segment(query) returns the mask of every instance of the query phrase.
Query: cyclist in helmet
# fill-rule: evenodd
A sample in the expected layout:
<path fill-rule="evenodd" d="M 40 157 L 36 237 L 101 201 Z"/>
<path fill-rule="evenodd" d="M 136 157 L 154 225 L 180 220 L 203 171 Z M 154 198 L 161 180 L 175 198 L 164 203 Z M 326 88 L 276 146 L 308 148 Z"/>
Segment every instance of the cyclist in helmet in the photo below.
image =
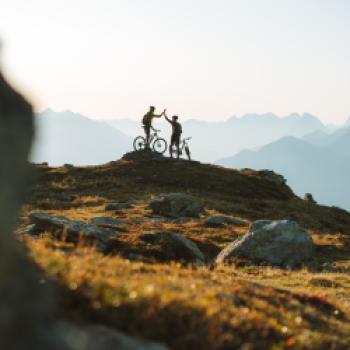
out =
<path fill-rule="evenodd" d="M 158 115 L 155 114 L 155 108 L 154 106 L 150 106 L 149 110 L 144 116 L 142 120 L 143 127 L 145 132 L 146 140 L 146 147 L 149 148 L 150 130 L 153 129 L 152 124 L 153 118 L 161 118 L 165 111 L 165 109 L 162 114 Z"/>

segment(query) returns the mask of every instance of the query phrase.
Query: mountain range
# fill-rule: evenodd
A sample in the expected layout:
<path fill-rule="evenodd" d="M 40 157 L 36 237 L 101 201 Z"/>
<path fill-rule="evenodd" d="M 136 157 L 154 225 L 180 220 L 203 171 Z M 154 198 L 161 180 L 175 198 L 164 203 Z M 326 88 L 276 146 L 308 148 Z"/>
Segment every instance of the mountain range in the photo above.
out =
<path fill-rule="evenodd" d="M 55 112 L 49 109 L 41 113 L 36 115 L 36 139 L 31 156 L 31 160 L 36 163 L 47 162 L 53 166 L 58 166 L 67 163 L 71 163 L 77 165 L 91 165 L 104 163 L 120 157 L 129 150 L 133 140 L 127 135 L 111 127 L 105 123 L 93 120 L 71 111 Z"/>
<path fill-rule="evenodd" d="M 350 210 L 350 189 L 349 185 L 350 171 L 350 128 L 344 128 L 330 134 L 321 131 L 317 131 L 307 135 L 301 139 L 293 137 L 285 137 L 264 146 L 257 150 L 244 150 L 233 156 L 219 160 L 217 163 L 224 166 L 235 168 L 270 169 L 275 171 L 284 176 L 294 191 L 300 195 L 311 192 L 316 200 L 323 204 L 334 205 Z"/>

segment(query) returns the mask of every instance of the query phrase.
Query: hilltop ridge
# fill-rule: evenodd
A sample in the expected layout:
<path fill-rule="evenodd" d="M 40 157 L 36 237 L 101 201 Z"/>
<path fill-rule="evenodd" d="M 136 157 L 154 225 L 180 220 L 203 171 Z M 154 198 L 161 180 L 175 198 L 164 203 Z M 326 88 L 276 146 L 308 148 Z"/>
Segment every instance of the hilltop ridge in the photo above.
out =
<path fill-rule="evenodd" d="M 345 232 L 350 226 L 350 213 L 338 208 L 311 204 L 296 196 L 286 183 L 283 177 L 268 170 L 257 171 L 249 169 L 238 170 L 225 168 L 217 165 L 200 163 L 195 161 L 177 160 L 161 156 L 151 152 L 131 152 L 124 155 L 122 159 L 97 166 L 64 168 L 66 167 L 53 168 L 45 166 L 36 166 L 39 176 L 40 183 L 35 187 L 30 201 L 40 207 L 51 209 L 60 204 L 64 207 L 74 206 L 74 201 L 70 203 L 62 202 L 62 198 L 73 196 L 98 197 L 105 201 L 125 201 L 133 199 L 144 199 L 162 192 L 189 192 L 198 197 L 208 208 L 231 214 L 245 217 L 250 220 L 292 218 L 307 228 L 328 229 Z M 57 182 L 68 182 L 69 186 L 55 188 Z"/>

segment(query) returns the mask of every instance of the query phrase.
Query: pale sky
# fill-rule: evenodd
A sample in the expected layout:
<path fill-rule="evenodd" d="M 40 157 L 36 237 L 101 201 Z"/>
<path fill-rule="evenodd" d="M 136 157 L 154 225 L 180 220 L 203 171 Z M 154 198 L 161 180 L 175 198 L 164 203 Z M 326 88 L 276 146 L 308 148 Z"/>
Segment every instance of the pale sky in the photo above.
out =
<path fill-rule="evenodd" d="M 309 112 L 318 116 L 325 122 L 342 123 L 350 114 L 350 0 L 345 0 L 0 0 L 0 36 L 3 42 L 2 64 L 8 76 L 34 102 L 37 112 L 49 107 L 59 111 L 69 109 L 94 118 L 141 118 L 150 104 L 187 118 L 220 120 L 250 112 L 273 112 L 279 115 L 286 115 L 292 112 Z"/>

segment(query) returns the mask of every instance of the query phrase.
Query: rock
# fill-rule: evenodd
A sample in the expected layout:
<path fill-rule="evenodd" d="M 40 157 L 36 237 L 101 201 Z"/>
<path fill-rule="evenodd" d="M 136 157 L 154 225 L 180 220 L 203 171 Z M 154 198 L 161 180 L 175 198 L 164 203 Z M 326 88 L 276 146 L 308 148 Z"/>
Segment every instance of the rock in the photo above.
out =
<path fill-rule="evenodd" d="M 180 261 L 184 261 L 189 263 L 193 263 L 197 265 L 203 265 L 205 259 L 203 253 L 199 249 L 195 243 L 188 239 L 174 232 L 168 231 L 164 231 L 156 230 L 154 231 L 146 232 L 140 236 L 143 241 L 154 244 L 159 244 L 169 258 L 168 260 Z"/>
<path fill-rule="evenodd" d="M 150 200 L 149 205 L 150 209 L 152 210 L 154 214 L 173 218 L 188 217 L 197 217 L 203 212 L 203 208 L 191 195 L 183 193 L 169 193 L 167 194 L 161 194 L 158 199 Z"/>
<path fill-rule="evenodd" d="M 74 165 L 70 164 L 64 164 L 63 167 L 67 169 L 73 169 L 74 167 Z"/>
<path fill-rule="evenodd" d="M 278 184 L 280 184 L 285 185 L 287 181 L 286 180 L 282 175 L 278 174 L 273 171 L 265 169 L 264 169 L 257 172 L 259 175 L 265 178 Z"/>
<path fill-rule="evenodd" d="M 148 219 L 140 217 L 135 217 L 133 218 L 132 218 L 125 220 L 126 223 L 131 224 L 139 224 L 149 221 Z"/>
<path fill-rule="evenodd" d="M 276 266 L 289 267 L 293 268 L 298 266 L 302 263 L 312 259 L 315 248 L 313 241 L 309 234 L 304 230 L 300 228 L 296 222 L 287 220 L 275 221 L 261 220 L 253 223 L 250 227 L 249 232 L 239 239 L 230 244 L 220 252 L 216 259 L 216 263 L 221 263 L 227 261 L 231 257 L 235 256 L 249 259 L 253 261 L 264 261 Z"/>
<path fill-rule="evenodd" d="M 83 239 L 90 243 L 97 243 L 99 252 L 104 250 L 110 236 L 114 234 L 114 230 L 110 229 L 102 228 L 79 221 L 75 221 L 60 215 L 53 215 L 43 212 L 33 212 L 29 214 L 30 223 L 35 224 L 40 231 L 47 231 L 51 232 L 55 235 L 60 235 L 64 232 L 67 236 L 66 237 L 67 241 L 77 242 L 81 239 Z"/>
<path fill-rule="evenodd" d="M 134 151 L 130 152 L 123 155 L 122 159 L 124 160 L 133 161 L 147 161 L 145 162 L 154 161 L 167 161 L 168 159 L 161 154 L 157 152 L 153 152 L 153 151 L 149 149 L 144 149 L 146 150 Z"/>
<path fill-rule="evenodd" d="M 304 197 L 304 201 L 312 204 L 317 204 L 317 203 L 314 199 L 311 193 L 305 193 Z"/>
<path fill-rule="evenodd" d="M 105 209 L 107 211 L 116 210 L 129 209 L 133 207 L 133 204 L 129 203 L 131 202 L 126 202 L 124 203 L 112 203 L 106 204 Z"/>
<path fill-rule="evenodd" d="M 52 315 L 56 314 L 54 307 L 55 303 L 52 291 L 48 284 L 40 284 L 42 274 L 37 267 L 27 256 L 14 237 L 13 231 L 16 220 L 16 214 L 18 213 L 27 189 L 29 174 L 32 168 L 28 161 L 28 157 L 34 132 L 33 113 L 31 105 L 18 93 L 11 87 L 0 71 L 0 152 L 1 158 L 0 185 L 0 318 L 0 349 L 20 350 L 27 349 L 63 350 L 68 348 L 56 338 L 47 336 L 48 330 L 51 326 Z"/>
<path fill-rule="evenodd" d="M 149 341 L 138 339 L 130 336 L 106 326 L 94 324 L 84 324 L 76 325 L 72 323 L 62 321 L 56 325 L 55 330 L 59 337 L 65 340 L 71 350 L 166 350 L 169 348 L 164 345 Z"/>
<path fill-rule="evenodd" d="M 177 224 L 185 224 L 191 221 L 191 218 L 187 217 L 178 217 L 180 218 L 172 219 L 168 219 L 167 222 Z"/>
<path fill-rule="evenodd" d="M 127 230 L 122 226 L 125 226 L 125 222 L 121 220 L 116 219 L 109 217 L 95 217 L 90 220 L 90 222 L 91 224 L 96 226 L 106 228 L 110 228 L 118 231 L 127 232 Z"/>
<path fill-rule="evenodd" d="M 243 219 L 230 216 L 222 215 L 214 215 L 207 217 L 204 221 L 204 225 L 207 227 L 214 227 L 212 228 L 220 227 L 224 227 L 226 224 L 238 226 L 246 226 L 247 222 Z"/>
<path fill-rule="evenodd" d="M 15 232 L 16 235 L 32 235 L 30 236 L 37 235 L 39 232 L 37 226 L 34 224 L 30 224 L 32 225 L 27 225 L 26 227 L 18 229 Z"/>

